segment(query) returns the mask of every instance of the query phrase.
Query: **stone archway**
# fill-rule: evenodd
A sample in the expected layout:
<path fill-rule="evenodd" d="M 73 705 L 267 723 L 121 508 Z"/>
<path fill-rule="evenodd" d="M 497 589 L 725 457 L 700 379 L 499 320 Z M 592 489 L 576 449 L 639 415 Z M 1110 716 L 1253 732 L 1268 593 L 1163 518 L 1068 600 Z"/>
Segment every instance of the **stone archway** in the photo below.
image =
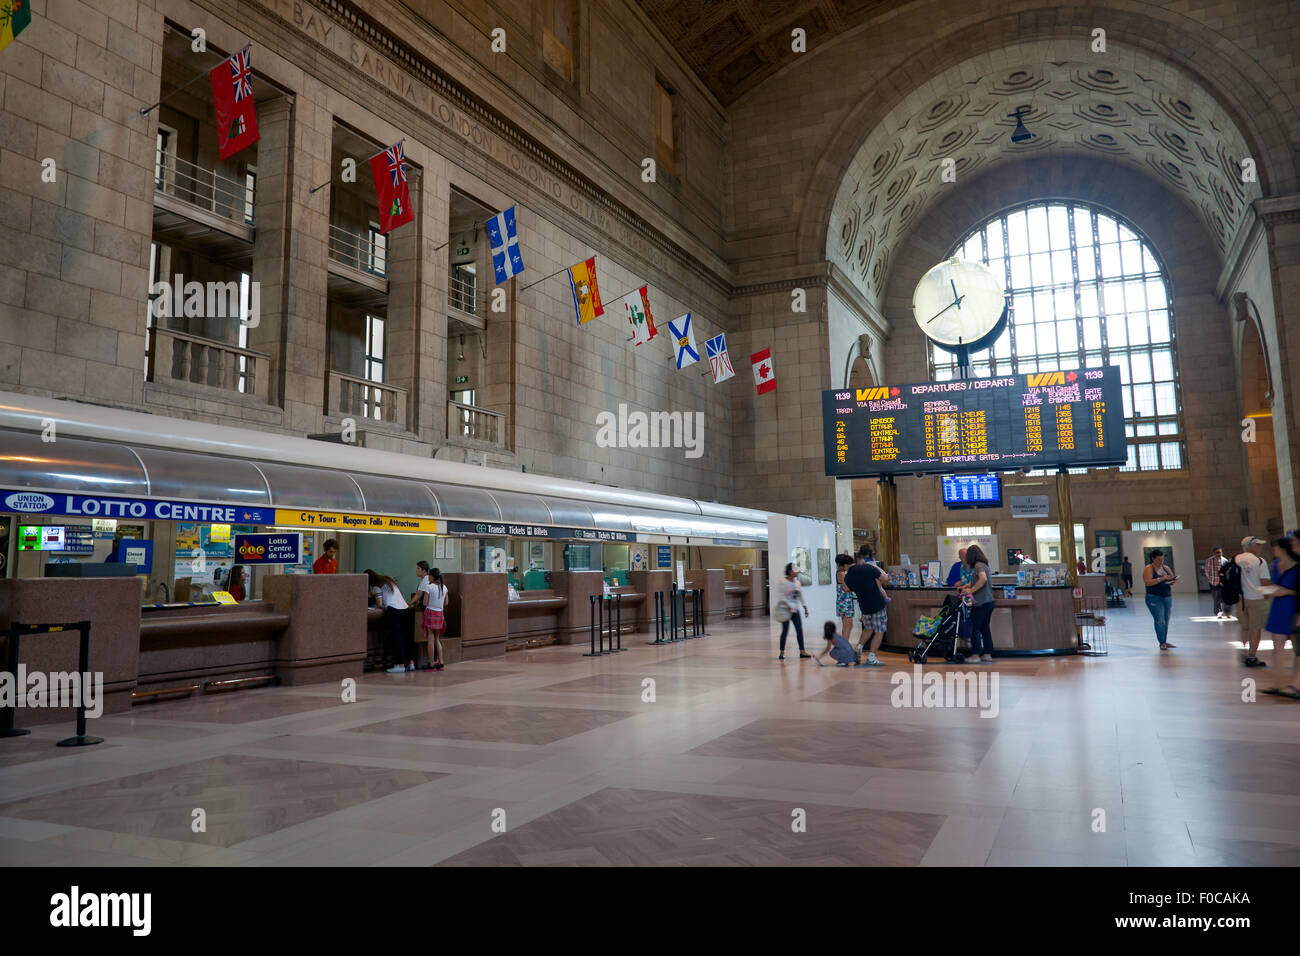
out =
<path fill-rule="evenodd" d="M 1201 189 L 1210 202 L 1200 211 L 1222 247 L 1232 238 L 1249 198 L 1239 195 L 1230 203 L 1219 187 L 1238 193 L 1239 182 L 1209 183 L 1212 168 L 1224 174 L 1243 157 L 1258 158 L 1255 166 L 1269 165 L 1252 195 L 1286 193 L 1296 188 L 1295 143 L 1300 142 L 1300 119 L 1276 106 L 1286 101 L 1275 81 L 1242 51 L 1196 22 L 1116 1 L 1109 10 L 1041 9 L 1032 18 L 1016 11 L 989 18 L 942 36 L 923 51 L 913 50 L 880 84 L 865 84 L 868 93 L 841 117 L 819 153 L 799 210 L 797 246 L 803 258 L 820 252 L 849 271 L 867 243 L 865 267 L 876 273 L 875 253 L 896 241 L 877 223 L 875 236 L 862 232 L 863 208 L 855 216 L 845 194 L 869 204 L 871 190 L 881 190 L 893 216 L 915 217 L 926 205 L 925 193 L 939 186 L 937 175 L 913 162 L 951 156 L 971 169 L 990 159 L 980 136 L 998 131 L 1004 143 L 1012 124 L 1001 115 L 1024 99 L 1047 124 L 1043 129 L 1053 150 L 1126 157 L 1153 170 L 1189 195 Z M 1089 56 L 1085 36 L 1100 19 L 1124 25 L 1123 40 L 1103 56 Z M 1114 94 L 1102 112 L 1086 107 L 1089 94 Z M 991 83 L 992 102 L 975 102 L 981 84 Z M 1203 132 L 1211 135 L 1208 152 L 1191 142 Z M 884 175 L 869 189 L 863 189 L 884 164 Z M 1045 144 L 1030 142 L 1019 148 L 1032 153 Z M 994 114 L 998 99 L 1008 109 Z"/>
<path fill-rule="evenodd" d="M 1272 413 L 1273 397 L 1264 348 L 1254 321 L 1247 317 L 1242 323 L 1239 378 L 1241 389 L 1240 395 L 1243 418 L 1242 433 L 1247 485 L 1247 532 L 1275 539 L 1284 532 L 1277 453 Z"/>

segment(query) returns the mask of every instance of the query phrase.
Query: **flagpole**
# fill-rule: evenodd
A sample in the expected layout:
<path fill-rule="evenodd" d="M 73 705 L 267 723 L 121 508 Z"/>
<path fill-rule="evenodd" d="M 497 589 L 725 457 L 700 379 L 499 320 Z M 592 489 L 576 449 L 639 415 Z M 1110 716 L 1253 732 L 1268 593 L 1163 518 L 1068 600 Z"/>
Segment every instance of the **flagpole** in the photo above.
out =
<path fill-rule="evenodd" d="M 143 116 L 147 114 L 159 106 L 168 99 L 206 76 L 210 76 L 210 69 L 199 73 L 189 81 L 174 89 L 152 105 L 139 109 L 139 114 Z M 251 48 L 251 42 L 240 48 L 239 52 Z M 226 56 L 224 60 L 230 59 L 230 56 Z"/>
<path fill-rule="evenodd" d="M 331 178 L 320 184 L 310 189 L 310 194 L 314 195 L 318 191 L 333 182 L 334 178 L 332 175 Z M 382 148 L 381 150 L 364 160 L 363 163 L 368 163 L 375 158 L 386 152 L 388 148 Z M 398 142 L 404 142 L 404 139 Z M 402 163 L 405 163 L 404 158 Z"/>
<path fill-rule="evenodd" d="M 543 277 L 529 284 L 524 286 L 519 289 L 520 293 L 540 283 L 569 271 L 569 267 L 565 267 L 549 275 Z"/>

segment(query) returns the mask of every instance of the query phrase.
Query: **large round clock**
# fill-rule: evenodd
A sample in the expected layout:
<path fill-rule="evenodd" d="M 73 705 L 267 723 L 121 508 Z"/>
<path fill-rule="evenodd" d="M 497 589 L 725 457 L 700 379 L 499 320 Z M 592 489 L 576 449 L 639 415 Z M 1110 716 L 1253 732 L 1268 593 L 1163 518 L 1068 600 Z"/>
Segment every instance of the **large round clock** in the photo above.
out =
<path fill-rule="evenodd" d="M 1007 298 L 1000 282 L 989 267 L 981 263 L 952 258 L 933 267 L 920 279 L 914 291 L 913 309 L 916 322 L 928 338 L 938 346 L 949 351 L 962 352 L 987 347 L 1001 332 L 1005 325 Z"/>

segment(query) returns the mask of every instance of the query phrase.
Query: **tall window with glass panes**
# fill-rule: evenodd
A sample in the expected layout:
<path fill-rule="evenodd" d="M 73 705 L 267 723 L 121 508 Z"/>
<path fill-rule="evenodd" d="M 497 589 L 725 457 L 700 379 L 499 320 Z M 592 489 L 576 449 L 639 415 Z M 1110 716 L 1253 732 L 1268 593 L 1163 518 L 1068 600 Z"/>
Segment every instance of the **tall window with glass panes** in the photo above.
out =
<path fill-rule="evenodd" d="M 1171 297 L 1166 274 L 1148 241 L 1130 224 L 1108 212 L 1083 203 L 1038 202 L 996 214 L 963 238 L 952 251 L 956 257 L 987 263 L 1011 294 L 1008 328 L 992 347 L 971 355 L 971 374 L 976 377 L 1115 365 L 1120 370 L 1128 451 L 1124 472 L 1178 470 L 1186 465 Z M 950 380 L 957 375 L 956 357 L 930 345 L 930 361 L 935 379 Z"/>

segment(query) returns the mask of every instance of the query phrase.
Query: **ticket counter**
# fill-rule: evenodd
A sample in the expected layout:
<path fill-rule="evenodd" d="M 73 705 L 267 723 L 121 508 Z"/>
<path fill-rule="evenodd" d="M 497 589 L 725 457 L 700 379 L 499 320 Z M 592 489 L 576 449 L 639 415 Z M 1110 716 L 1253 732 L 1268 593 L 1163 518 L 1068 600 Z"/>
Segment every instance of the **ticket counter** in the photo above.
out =
<path fill-rule="evenodd" d="M 990 626 L 996 656 L 1024 656 L 1078 653 L 1078 641 L 1074 624 L 1075 602 L 1070 586 L 1049 587 L 1017 587 L 1015 599 L 996 598 Z M 933 616 L 953 590 L 948 588 L 892 588 L 887 591 L 891 599 L 887 607 L 888 621 L 884 649 L 892 651 L 908 653 L 916 646 L 915 629 L 919 616 Z"/>

